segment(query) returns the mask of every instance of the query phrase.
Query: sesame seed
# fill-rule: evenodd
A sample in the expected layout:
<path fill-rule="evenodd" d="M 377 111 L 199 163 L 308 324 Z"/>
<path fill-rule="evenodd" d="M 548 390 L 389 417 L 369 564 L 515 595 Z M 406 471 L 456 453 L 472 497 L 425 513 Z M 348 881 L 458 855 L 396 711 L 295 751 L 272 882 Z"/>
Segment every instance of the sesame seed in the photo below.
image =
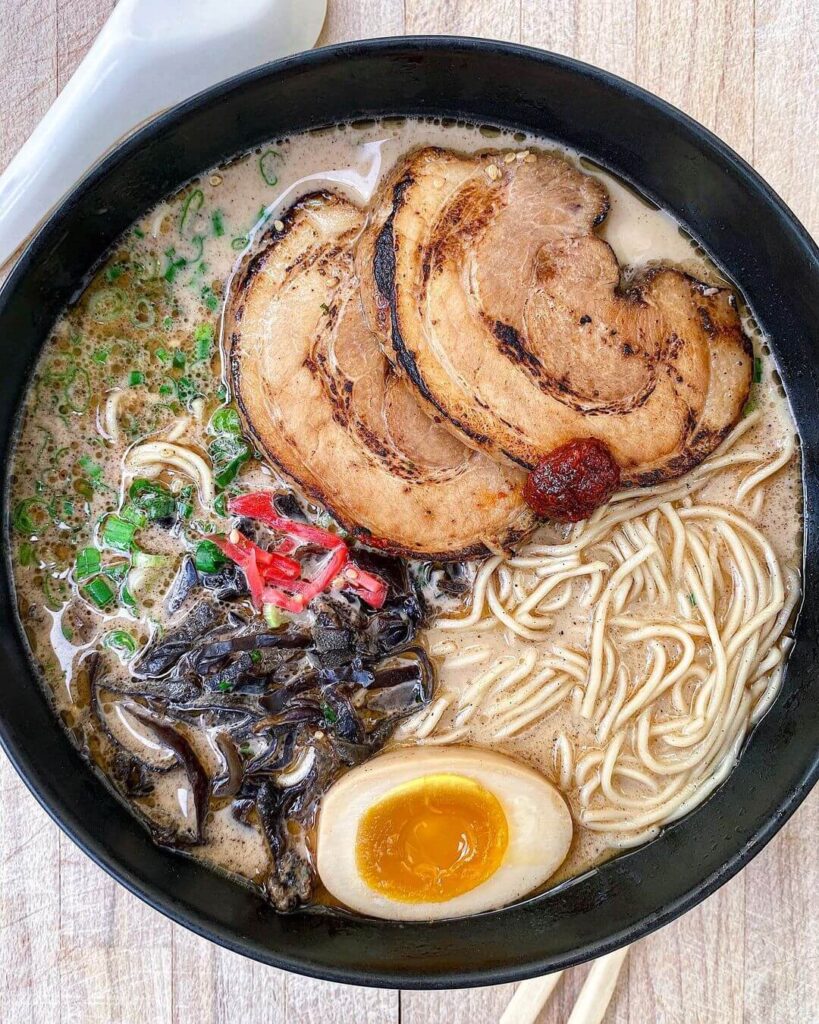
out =
<path fill-rule="evenodd" d="M 535 154 L 529 153 L 525 158 L 525 163 L 529 164 L 533 164 L 536 162 L 537 158 Z"/>
<path fill-rule="evenodd" d="M 524 160 L 530 155 L 528 150 L 524 150 L 517 153 L 516 158 L 519 162 Z"/>
<path fill-rule="evenodd" d="M 282 232 L 284 229 L 284 222 L 281 220 L 274 220 L 274 227 L 277 232 Z"/>
<path fill-rule="evenodd" d="M 443 188 L 445 183 L 444 179 L 441 177 L 436 177 L 432 179 L 432 184 L 434 188 L 439 189 Z"/>
<path fill-rule="evenodd" d="M 486 169 L 486 173 L 490 180 L 494 181 L 498 180 L 501 176 L 501 172 L 499 168 L 494 164 L 489 164 Z"/>
<path fill-rule="evenodd" d="M 515 161 L 515 152 L 507 152 L 504 157 L 504 163 L 509 164 Z"/>
<path fill-rule="evenodd" d="M 222 183 L 223 179 L 219 174 L 215 174 L 210 177 L 209 182 L 211 186 L 216 187 Z"/>

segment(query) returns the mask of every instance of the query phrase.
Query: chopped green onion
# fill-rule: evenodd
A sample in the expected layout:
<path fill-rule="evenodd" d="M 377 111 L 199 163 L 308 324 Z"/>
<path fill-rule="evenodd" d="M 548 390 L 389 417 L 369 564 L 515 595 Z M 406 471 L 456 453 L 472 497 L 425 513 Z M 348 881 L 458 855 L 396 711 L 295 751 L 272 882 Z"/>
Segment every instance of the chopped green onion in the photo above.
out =
<path fill-rule="evenodd" d="M 194 556 L 194 562 L 197 570 L 204 573 L 216 573 L 224 564 L 226 559 L 218 547 L 212 541 L 204 540 L 198 544 Z"/>
<path fill-rule="evenodd" d="M 204 198 L 203 192 L 199 189 L 195 189 L 187 198 L 182 208 L 180 223 L 180 232 L 184 233 L 187 226 L 193 223 L 203 204 Z"/>
<path fill-rule="evenodd" d="M 138 509 L 142 510 L 150 521 L 173 518 L 176 506 L 174 496 L 162 485 L 143 478 L 136 478 L 131 484 L 129 490 L 129 498 Z"/>
<path fill-rule="evenodd" d="M 63 393 L 67 404 L 71 410 L 77 413 L 85 412 L 89 405 L 91 397 L 91 385 L 89 376 L 86 370 L 81 367 L 75 367 L 68 373 Z"/>
<path fill-rule="evenodd" d="M 128 384 L 132 387 L 137 386 L 144 383 L 144 373 L 140 371 L 130 371 L 128 378 Z"/>
<path fill-rule="evenodd" d="M 135 640 L 131 634 L 122 630 L 114 630 L 104 635 L 103 642 L 103 646 L 116 651 L 121 657 L 123 661 L 128 661 L 136 651 L 137 645 Z"/>
<path fill-rule="evenodd" d="M 257 649 L 250 652 L 251 663 L 257 664 L 261 662 L 262 658 L 262 654 L 260 650 Z"/>
<path fill-rule="evenodd" d="M 210 358 L 212 345 L 214 338 L 214 330 L 211 324 L 203 323 L 198 325 L 194 333 L 194 340 L 196 348 L 196 360 L 206 360 Z"/>
<path fill-rule="evenodd" d="M 113 282 L 119 278 L 124 272 L 124 268 L 120 264 L 115 264 L 109 267 L 108 267 L 105 273 L 106 280 L 109 282 Z"/>
<path fill-rule="evenodd" d="M 42 500 L 38 498 L 29 498 L 21 501 L 15 506 L 12 516 L 12 524 L 18 532 L 29 535 L 36 534 L 51 521 L 52 515 L 50 507 Z"/>
<path fill-rule="evenodd" d="M 338 718 L 337 712 L 327 703 L 322 703 L 321 708 L 326 722 L 333 724 L 337 722 Z"/>
<path fill-rule="evenodd" d="M 259 167 L 261 175 L 266 184 L 272 187 L 278 183 L 278 178 L 275 172 L 276 161 L 280 158 L 280 154 L 273 150 L 267 150 L 259 157 Z"/>
<path fill-rule="evenodd" d="M 177 349 L 173 352 L 172 361 L 172 366 L 177 369 L 181 369 L 185 367 L 186 359 L 185 353 L 179 349 Z"/>
<path fill-rule="evenodd" d="M 690 604 L 693 606 L 697 605 L 696 595 L 693 592 L 688 595 Z"/>
<path fill-rule="evenodd" d="M 58 611 L 62 607 L 64 595 L 64 581 L 55 575 L 46 574 L 43 578 L 42 585 L 47 607 L 52 611 Z M 52 584 L 56 585 L 57 589 L 61 592 L 57 598 L 52 590 Z"/>
<path fill-rule="evenodd" d="M 106 348 L 99 348 L 94 350 L 93 354 L 93 358 L 94 362 L 101 364 L 105 362 L 108 358 L 109 352 Z"/>
<path fill-rule="evenodd" d="M 97 479 L 101 477 L 102 473 L 102 468 L 95 463 L 89 455 L 83 455 L 78 461 L 78 465 L 93 479 Z"/>
<path fill-rule="evenodd" d="M 754 358 L 753 375 L 753 383 L 760 383 L 762 379 L 762 360 L 759 356 Z"/>
<path fill-rule="evenodd" d="M 101 576 L 97 576 L 89 584 L 82 588 L 84 594 L 99 608 L 104 608 L 114 600 L 114 593 L 112 589 L 105 579 Z"/>
<path fill-rule="evenodd" d="M 38 450 L 36 457 L 36 464 L 41 464 L 45 452 L 48 446 L 53 443 L 53 435 L 48 431 L 41 428 L 40 432 L 42 433 L 43 439 Z"/>
<path fill-rule="evenodd" d="M 270 603 L 263 604 L 263 613 L 266 623 L 272 628 L 277 628 L 282 625 L 283 620 L 281 610 L 276 606 Z"/>
<path fill-rule="evenodd" d="M 61 504 L 63 515 L 70 516 L 74 514 L 75 508 L 73 501 L 67 499 L 63 499 Z"/>
<path fill-rule="evenodd" d="M 241 434 L 241 421 L 238 413 L 233 407 L 223 407 L 216 410 L 211 419 L 210 424 L 211 430 L 215 433 L 221 434 L 223 433 L 237 435 Z"/>
<path fill-rule="evenodd" d="M 214 234 L 216 237 L 220 237 L 224 235 L 224 230 L 223 215 L 221 210 L 217 209 L 212 212 L 211 219 Z"/>
<path fill-rule="evenodd" d="M 243 755 L 248 756 L 253 753 L 253 748 L 249 742 L 245 742 L 239 746 L 239 750 Z"/>
<path fill-rule="evenodd" d="M 170 316 L 165 316 L 162 321 L 162 325 L 165 330 L 170 330 L 173 324 L 173 318 Z"/>
<path fill-rule="evenodd" d="M 753 399 L 749 399 L 746 403 L 742 410 L 742 416 L 745 417 L 749 415 L 753 412 L 758 408 L 758 403 Z"/>
<path fill-rule="evenodd" d="M 20 544 L 18 555 L 19 564 L 22 566 L 29 566 L 35 563 L 35 550 L 33 545 L 30 542 L 26 541 Z"/>
<path fill-rule="evenodd" d="M 189 377 L 182 377 L 177 380 L 177 390 L 180 401 L 187 406 L 195 399 L 200 396 L 199 390 L 194 382 Z"/>
<path fill-rule="evenodd" d="M 95 547 L 86 547 L 77 552 L 75 564 L 75 576 L 80 580 L 96 575 L 100 571 L 101 563 L 101 558 L 100 551 Z"/>
<path fill-rule="evenodd" d="M 132 558 L 132 564 L 137 568 L 158 568 L 166 565 L 171 561 L 171 556 L 140 551 L 134 551 Z"/>
<path fill-rule="evenodd" d="M 165 251 L 165 255 L 168 261 L 164 270 L 163 275 L 164 279 L 172 284 L 178 271 L 187 265 L 187 260 L 181 257 L 177 257 L 175 249 L 171 247 Z"/>
<path fill-rule="evenodd" d="M 144 329 L 152 328 L 155 323 L 156 317 L 156 312 L 153 304 L 146 297 L 141 297 L 136 302 L 131 315 L 131 319 L 134 326 Z"/>
<path fill-rule="evenodd" d="M 136 608 L 136 602 L 133 596 L 127 587 L 123 587 L 120 594 L 120 599 L 123 605 L 131 609 Z"/>
<path fill-rule="evenodd" d="M 179 519 L 186 520 L 190 517 L 193 512 L 193 504 L 191 500 L 193 493 L 193 487 L 189 485 L 182 488 L 179 493 L 177 503 L 177 515 Z"/>
<path fill-rule="evenodd" d="M 215 481 L 218 487 L 224 488 L 235 478 L 242 465 L 247 462 L 251 455 L 250 448 L 242 438 L 231 434 L 221 434 L 207 447 L 213 466 Z"/>
<path fill-rule="evenodd" d="M 106 288 L 94 293 L 88 301 L 88 312 L 97 323 L 105 323 L 115 319 L 121 315 L 125 306 L 125 295 L 120 289 Z"/>
<path fill-rule="evenodd" d="M 166 363 L 170 358 L 168 351 L 163 347 L 158 347 L 154 352 L 155 357 L 162 363 Z"/>
<path fill-rule="evenodd" d="M 133 542 L 136 524 L 114 515 L 109 515 L 105 521 L 102 533 L 102 542 L 106 547 L 122 551 L 129 551 Z"/>
<path fill-rule="evenodd" d="M 221 493 L 214 499 L 213 506 L 214 512 L 221 517 L 225 518 L 228 516 L 227 503 L 227 497 L 225 493 Z"/>
<path fill-rule="evenodd" d="M 204 264 L 200 264 L 204 251 L 204 236 L 200 235 L 196 235 L 191 239 L 192 251 L 179 253 L 179 258 L 183 259 L 187 265 L 192 266 L 199 263 L 198 272 L 203 272 L 204 268 Z"/>
<path fill-rule="evenodd" d="M 218 308 L 219 300 L 211 287 L 207 285 L 202 288 L 201 295 L 203 302 L 210 311 L 214 311 Z"/>
<path fill-rule="evenodd" d="M 138 227 L 133 228 L 133 233 L 137 238 L 142 239 L 145 237 L 144 231 Z"/>
<path fill-rule="evenodd" d="M 237 236 L 232 240 L 231 244 L 231 248 L 236 251 L 244 249 L 248 244 L 249 240 L 247 236 Z"/>
<path fill-rule="evenodd" d="M 74 632 L 70 626 L 67 622 L 61 620 L 60 626 L 63 637 L 70 643 L 73 641 Z"/>
<path fill-rule="evenodd" d="M 127 574 L 130 568 L 130 561 L 119 561 L 103 567 L 102 572 L 108 577 L 117 581 L 123 580 Z"/>
<path fill-rule="evenodd" d="M 176 382 L 171 377 L 164 377 L 158 388 L 158 393 L 163 396 L 176 395 Z"/>
<path fill-rule="evenodd" d="M 233 685 L 230 681 L 226 680 L 220 680 L 218 684 L 218 689 L 223 693 L 229 692 L 233 689 Z"/>

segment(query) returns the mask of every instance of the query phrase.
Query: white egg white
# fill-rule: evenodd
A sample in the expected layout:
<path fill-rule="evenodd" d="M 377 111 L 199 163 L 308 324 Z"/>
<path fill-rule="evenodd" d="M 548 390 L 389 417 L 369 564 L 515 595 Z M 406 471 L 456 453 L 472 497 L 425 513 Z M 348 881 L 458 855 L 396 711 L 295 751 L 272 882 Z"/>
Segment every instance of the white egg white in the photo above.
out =
<path fill-rule="evenodd" d="M 375 758 L 345 774 L 324 796 L 319 817 L 316 842 L 318 875 L 330 893 L 350 909 L 376 917 L 397 920 L 427 920 L 465 916 L 500 907 L 520 899 L 544 883 L 567 857 L 573 830 L 571 815 L 559 791 L 539 773 L 504 755 L 488 750 L 465 747 L 415 747 L 399 748 Z M 501 865 L 489 878 L 469 891 L 444 902 L 406 902 L 390 899 L 374 891 L 359 875 L 356 858 L 356 842 L 362 816 L 394 788 L 423 776 L 444 773 L 458 774 L 479 782 L 499 800 L 507 820 L 509 843 Z"/>

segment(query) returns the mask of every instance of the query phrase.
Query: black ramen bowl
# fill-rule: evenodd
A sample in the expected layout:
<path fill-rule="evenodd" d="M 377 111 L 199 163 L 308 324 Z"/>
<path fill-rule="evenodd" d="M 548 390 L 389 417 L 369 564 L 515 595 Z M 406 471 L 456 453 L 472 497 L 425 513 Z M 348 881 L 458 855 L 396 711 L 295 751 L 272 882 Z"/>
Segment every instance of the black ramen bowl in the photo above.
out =
<path fill-rule="evenodd" d="M 506 982 L 570 966 L 637 939 L 694 906 L 737 872 L 774 835 L 800 803 L 819 774 L 819 582 L 817 578 L 819 396 L 819 250 L 782 201 L 734 152 L 682 113 L 621 79 L 563 57 L 512 45 L 467 39 L 407 38 L 346 44 L 288 58 L 221 84 L 166 113 L 124 142 L 66 198 L 26 250 L 0 295 L 0 432 L 6 460 L 19 406 L 38 353 L 62 307 L 77 293 L 91 268 L 127 226 L 167 194 L 209 166 L 263 141 L 344 120 L 387 115 L 447 116 L 531 131 L 569 145 L 629 181 L 652 200 L 671 211 L 740 287 L 768 337 L 801 436 L 805 508 L 804 599 L 780 696 L 747 740 L 736 769 L 706 801 L 655 839 L 556 889 L 508 908 L 463 920 L 402 924 L 328 913 L 277 914 L 259 896 L 193 862 L 160 848 L 80 757 L 56 719 L 29 661 L 14 610 L 9 565 L 4 563 L 0 601 L 0 741 L 28 786 L 55 821 L 105 870 L 156 909 L 217 943 L 272 965 L 342 982 L 407 987 L 460 986 Z"/>

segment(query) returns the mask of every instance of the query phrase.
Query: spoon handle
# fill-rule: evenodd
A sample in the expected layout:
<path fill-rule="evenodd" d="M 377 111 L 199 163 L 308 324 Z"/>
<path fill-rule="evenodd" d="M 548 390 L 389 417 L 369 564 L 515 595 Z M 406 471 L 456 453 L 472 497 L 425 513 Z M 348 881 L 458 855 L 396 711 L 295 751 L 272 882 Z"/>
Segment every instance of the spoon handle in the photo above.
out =
<path fill-rule="evenodd" d="M 215 0 L 120 0 L 81 64 L 34 131 L 0 177 L 0 268 L 15 252 L 74 183 L 123 136 L 156 113 L 227 77 L 275 58 L 313 46 L 321 31 L 327 0 L 245 0 L 237 5 Z"/>

